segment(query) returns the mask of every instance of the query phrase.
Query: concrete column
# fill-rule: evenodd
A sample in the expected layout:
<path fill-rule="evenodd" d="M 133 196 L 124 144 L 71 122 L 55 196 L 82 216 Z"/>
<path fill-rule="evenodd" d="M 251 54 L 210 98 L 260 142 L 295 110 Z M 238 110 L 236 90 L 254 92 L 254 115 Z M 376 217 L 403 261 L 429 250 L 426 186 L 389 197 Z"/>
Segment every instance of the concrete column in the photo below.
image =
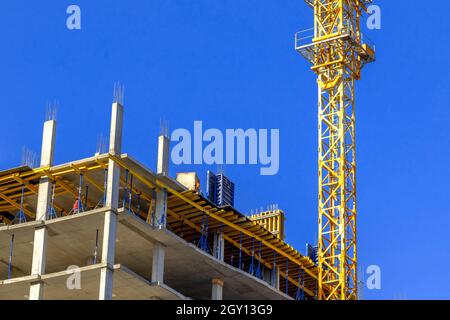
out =
<path fill-rule="evenodd" d="M 214 232 L 213 245 L 213 256 L 217 259 L 221 261 L 224 261 L 224 248 L 225 244 L 224 242 L 223 233 L 221 232 L 216 232 L 215 234 Z"/>
<path fill-rule="evenodd" d="M 154 225 L 158 227 L 164 228 L 166 227 L 167 219 L 167 190 L 165 189 L 159 189 L 156 193 L 155 217 L 155 220 Z"/>
<path fill-rule="evenodd" d="M 272 284 L 272 270 L 267 268 L 264 268 L 262 276 L 262 279 L 269 284 Z"/>
<path fill-rule="evenodd" d="M 154 247 L 153 248 L 152 271 L 152 275 L 151 280 L 152 282 L 156 282 L 163 283 L 164 277 L 164 269 L 165 251 L 165 247 L 160 243 L 155 243 Z"/>
<path fill-rule="evenodd" d="M 119 200 L 120 168 L 111 158 L 108 163 L 108 171 L 106 197 L 106 205 L 105 207 L 109 209 L 105 214 L 102 248 L 102 253 L 101 262 L 106 265 L 101 269 L 100 277 L 99 300 L 112 300 L 113 278 L 113 270 L 115 254 L 116 229 L 117 221 L 117 212 Z M 113 103 L 112 108 L 110 136 L 110 143 L 109 152 L 114 155 L 120 156 L 121 152 L 123 119 L 123 106 L 118 103 Z"/>
<path fill-rule="evenodd" d="M 158 149 L 157 170 L 157 174 L 168 176 L 169 172 L 169 150 L 170 142 L 169 138 L 165 135 L 160 135 L 158 139 Z"/>
<path fill-rule="evenodd" d="M 40 275 L 45 274 L 45 270 L 47 243 L 47 227 L 41 227 L 36 227 L 34 236 L 32 264 L 31 275 Z M 49 120 L 44 123 L 41 153 L 41 167 L 47 167 L 52 166 L 54 158 L 54 150 L 56 134 L 56 120 Z M 52 184 L 48 177 L 42 177 L 39 184 L 36 214 L 36 220 L 45 220 L 50 205 Z M 32 300 L 43 300 L 43 288 L 44 284 L 42 281 L 32 282 L 30 286 L 29 299 Z"/>
<path fill-rule="evenodd" d="M 280 289 L 280 270 L 278 266 L 276 264 L 273 269 L 271 271 L 271 285 L 278 290 Z"/>
<path fill-rule="evenodd" d="M 222 300 L 223 298 L 223 288 L 224 284 L 223 280 L 219 279 L 213 279 L 212 282 L 212 294 L 211 299 L 214 300 Z"/>

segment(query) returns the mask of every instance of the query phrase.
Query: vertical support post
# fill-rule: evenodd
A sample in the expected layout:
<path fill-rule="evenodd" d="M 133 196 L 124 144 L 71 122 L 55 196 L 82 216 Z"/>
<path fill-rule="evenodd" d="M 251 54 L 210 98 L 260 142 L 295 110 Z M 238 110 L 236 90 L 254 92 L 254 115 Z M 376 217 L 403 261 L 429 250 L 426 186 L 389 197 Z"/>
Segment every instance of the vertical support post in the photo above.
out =
<path fill-rule="evenodd" d="M 275 289 L 280 290 L 280 269 L 276 264 L 273 267 L 272 271 L 271 269 L 271 284 Z"/>
<path fill-rule="evenodd" d="M 275 289 L 280 290 L 280 268 L 278 267 L 276 262 L 277 254 L 278 253 L 274 252 L 273 261 L 273 266 L 271 272 L 271 284 Z"/>
<path fill-rule="evenodd" d="M 222 300 L 223 298 L 223 288 L 224 284 L 223 280 L 215 278 L 215 279 L 212 280 L 212 294 L 211 299 L 214 300 Z"/>
<path fill-rule="evenodd" d="M 35 275 L 40 276 L 45 273 L 45 268 L 47 244 L 47 226 L 40 226 L 35 229 L 33 248 L 33 253 L 31 275 Z M 42 143 L 40 167 L 49 167 L 53 164 L 56 133 L 56 120 L 49 120 L 44 123 Z M 45 220 L 50 206 L 52 186 L 52 182 L 48 176 L 43 176 L 40 180 L 39 184 L 36 214 L 36 221 Z M 39 280 L 30 284 L 29 300 L 43 300 L 43 289 L 44 283 L 40 280 Z"/>
<path fill-rule="evenodd" d="M 131 213 L 132 211 L 132 207 L 133 191 L 133 175 L 130 175 L 130 186 L 128 192 L 128 209 Z"/>
<path fill-rule="evenodd" d="M 169 172 L 169 147 L 170 141 L 166 133 L 162 133 L 158 139 L 158 147 L 157 170 L 157 174 L 165 176 L 168 176 Z M 159 189 L 156 193 L 155 218 L 154 225 L 162 228 L 166 228 L 167 204 L 167 190 L 163 189 Z"/>
<path fill-rule="evenodd" d="M 106 199 L 107 189 L 108 175 L 108 171 L 106 168 L 104 171 L 104 186 L 103 203 L 103 207 L 106 207 Z"/>
<path fill-rule="evenodd" d="M 286 270 L 285 275 L 286 273 L 285 282 L 285 294 L 288 295 L 289 291 L 289 277 L 288 279 L 289 275 L 289 261 L 290 260 L 286 259 Z"/>
<path fill-rule="evenodd" d="M 272 284 L 272 270 L 267 268 L 265 268 L 262 272 L 262 280 L 263 280 L 269 284 Z"/>
<path fill-rule="evenodd" d="M 217 259 L 221 261 L 224 261 L 224 245 L 225 245 L 222 231 L 218 232 L 216 232 L 214 233 L 213 244 L 214 248 L 213 249 L 213 256 Z"/>
<path fill-rule="evenodd" d="M 156 282 L 163 283 L 164 277 L 164 269 L 165 251 L 165 247 L 160 243 L 155 243 L 154 247 L 153 248 L 152 271 L 152 275 L 151 280 L 152 282 Z"/>
<path fill-rule="evenodd" d="M 88 202 L 89 190 L 89 186 L 86 185 L 85 188 L 85 200 L 83 208 L 83 212 L 84 210 L 88 211 L 89 210 L 88 207 Z"/>
<path fill-rule="evenodd" d="M 105 265 L 101 270 L 100 277 L 99 300 L 112 300 L 113 278 L 113 270 L 115 254 L 116 227 L 117 221 L 117 212 L 119 201 L 120 167 L 110 158 L 108 165 L 107 189 L 106 196 L 106 202 L 105 207 L 109 208 L 105 213 L 103 235 L 101 263 Z M 112 107 L 109 154 L 120 156 L 121 152 L 123 119 L 123 106 L 117 102 L 113 102 Z"/>
<path fill-rule="evenodd" d="M 167 190 L 165 189 L 152 190 L 152 200 L 151 207 L 149 210 L 149 215 L 147 220 L 151 222 L 154 227 L 165 228 L 167 220 Z M 170 142 L 166 132 L 166 128 L 162 127 L 160 136 L 158 138 L 157 172 L 158 175 L 167 176 L 169 175 L 169 144 Z M 164 270 L 165 247 L 159 243 L 155 243 L 153 250 L 152 277 L 152 282 L 163 282 Z M 155 207 L 153 208 L 153 202 Z"/>
<path fill-rule="evenodd" d="M 155 221 L 154 225 L 161 228 L 165 228 L 166 227 L 167 207 L 167 190 L 165 189 L 159 189 L 156 193 L 156 198 L 155 217 Z"/>
<path fill-rule="evenodd" d="M 128 194 L 128 187 L 129 171 L 130 170 L 126 169 L 125 174 L 125 187 L 123 193 L 122 201 L 123 203 L 122 205 L 125 211 L 126 207 Z"/>
<path fill-rule="evenodd" d="M 95 242 L 94 255 L 93 264 L 97 264 L 98 254 L 98 245 L 99 235 L 99 231 L 97 228 L 96 233 L 96 238 Z"/>
<path fill-rule="evenodd" d="M 82 208 L 83 205 L 82 200 L 82 192 L 83 176 L 81 173 L 79 176 L 79 180 L 78 197 L 78 212 L 76 213 L 80 213 L 84 211 Z"/>
<path fill-rule="evenodd" d="M 147 223 L 154 227 L 156 224 L 155 219 L 156 221 L 156 213 L 155 215 L 156 209 L 156 201 L 157 193 L 154 187 L 151 192 L 151 200 L 149 206 L 147 218 Z"/>
<path fill-rule="evenodd" d="M 240 234 L 239 251 L 239 259 L 238 268 L 242 270 L 242 231 Z"/>
<path fill-rule="evenodd" d="M 11 279 L 12 273 L 13 256 L 14 242 L 14 233 L 11 237 L 10 244 L 10 252 L 8 262 L 8 272 L 7 279 Z"/>

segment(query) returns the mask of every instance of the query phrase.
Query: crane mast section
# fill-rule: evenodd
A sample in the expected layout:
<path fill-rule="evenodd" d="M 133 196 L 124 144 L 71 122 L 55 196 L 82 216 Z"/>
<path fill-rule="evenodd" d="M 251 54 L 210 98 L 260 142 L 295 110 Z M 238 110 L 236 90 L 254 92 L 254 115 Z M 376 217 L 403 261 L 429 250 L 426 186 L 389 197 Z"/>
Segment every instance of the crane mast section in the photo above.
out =
<path fill-rule="evenodd" d="M 318 165 L 319 169 L 318 178 L 319 191 L 318 220 L 319 229 L 318 238 L 319 275 L 318 280 L 318 298 L 324 300 L 352 300 L 358 298 L 357 259 L 357 228 L 356 167 L 355 108 L 355 80 L 360 80 L 361 70 L 366 64 L 375 61 L 374 47 L 364 41 L 360 28 L 361 13 L 366 10 L 366 5 L 371 1 L 345 0 L 305 0 L 314 8 L 314 22 L 313 35 L 307 37 L 301 32 L 296 35 L 296 50 L 314 65 L 310 68 L 317 74 L 318 90 Z M 312 38 L 310 43 L 304 44 L 303 40 Z"/>

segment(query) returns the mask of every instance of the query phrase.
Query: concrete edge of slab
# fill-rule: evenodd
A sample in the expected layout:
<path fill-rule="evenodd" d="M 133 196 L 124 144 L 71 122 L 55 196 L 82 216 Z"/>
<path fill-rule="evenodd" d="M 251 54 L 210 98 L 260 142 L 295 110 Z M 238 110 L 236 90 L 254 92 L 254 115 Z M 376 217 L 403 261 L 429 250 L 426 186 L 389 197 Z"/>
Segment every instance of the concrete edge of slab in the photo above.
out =
<path fill-rule="evenodd" d="M 78 272 L 82 273 L 92 271 L 98 271 L 107 266 L 107 264 L 103 263 L 77 268 L 74 268 L 63 271 L 47 274 L 41 276 L 35 275 L 24 276 L 11 279 L 5 280 L 0 281 L 0 286 L 17 285 L 29 285 L 32 283 L 39 281 L 45 282 L 50 280 L 54 280 L 58 278 L 63 278 Z M 180 300 L 192 300 L 185 296 L 174 289 L 170 287 L 164 283 L 156 282 L 151 282 L 141 276 L 137 274 L 127 267 L 123 265 L 119 264 L 115 264 L 112 269 L 116 272 L 122 272 L 145 285 L 152 287 L 159 287 L 175 297 Z"/>
<path fill-rule="evenodd" d="M 263 286 L 284 299 L 293 299 L 284 293 L 276 289 L 265 281 L 251 275 L 244 271 L 230 265 L 206 253 L 193 244 L 188 242 L 169 230 L 161 228 L 154 227 L 148 224 L 140 218 L 122 208 L 117 211 L 119 219 L 126 222 L 141 230 L 137 233 L 148 233 L 149 237 L 164 245 L 182 246 L 190 249 L 194 251 L 204 259 L 207 263 L 211 263 L 212 265 L 217 264 L 235 274 L 252 280 Z M 98 209 L 89 211 L 75 215 L 68 216 L 52 220 L 31 222 L 13 226 L 1 227 L 4 229 L 15 227 L 15 229 L 20 228 L 28 229 L 43 225 L 47 225 L 51 228 L 59 223 L 64 223 L 98 215 L 103 215 L 110 208 L 100 208 Z M 35 276 L 24 276 L 13 279 L 0 281 L 0 284 L 12 284 L 12 283 L 44 281 L 53 277 L 64 276 L 76 272 L 73 270 L 64 270 L 57 272 L 44 275 L 40 278 Z M 144 280 L 148 285 L 152 284 L 146 280 L 127 268 L 116 264 L 113 269 L 119 268 Z M 99 264 L 79 268 L 82 272 L 101 268 L 106 266 Z M 160 284 L 170 289 L 170 287 Z M 178 291 L 172 290 L 176 293 Z"/>
<path fill-rule="evenodd" d="M 169 286 L 164 283 L 159 282 L 152 282 L 146 279 L 125 266 L 120 264 L 116 264 L 114 267 L 114 270 L 119 270 L 130 275 L 146 284 L 150 286 L 158 286 L 168 291 L 175 296 L 176 296 L 181 300 L 191 300 L 190 298 L 185 296 Z"/>
<path fill-rule="evenodd" d="M 39 221 L 33 221 L 25 222 L 20 224 L 10 225 L 0 227 L 0 232 L 4 232 L 9 234 L 13 234 L 17 231 L 28 229 L 34 229 L 37 227 L 45 225 L 45 222 L 41 220 L 37 220 Z"/>

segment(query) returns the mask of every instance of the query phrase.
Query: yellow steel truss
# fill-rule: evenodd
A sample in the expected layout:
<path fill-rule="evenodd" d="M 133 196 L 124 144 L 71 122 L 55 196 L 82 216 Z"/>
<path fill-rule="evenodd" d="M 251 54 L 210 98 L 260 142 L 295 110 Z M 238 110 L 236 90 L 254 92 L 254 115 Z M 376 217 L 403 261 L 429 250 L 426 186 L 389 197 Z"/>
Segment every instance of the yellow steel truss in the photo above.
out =
<path fill-rule="evenodd" d="M 319 172 L 318 176 L 319 192 L 318 222 L 319 226 L 318 239 L 318 265 L 319 269 L 318 284 L 318 298 L 322 300 L 346 300 L 357 299 L 357 236 L 356 163 L 355 120 L 355 80 L 359 80 L 361 68 L 367 63 L 374 61 L 374 49 L 364 42 L 360 27 L 361 13 L 365 11 L 369 0 L 305 0 L 314 10 L 314 35 L 311 44 L 301 44 L 304 38 L 296 37 L 296 49 L 313 64 L 312 69 L 317 75 L 319 101 L 318 106 L 318 122 L 319 156 L 318 160 Z"/>

